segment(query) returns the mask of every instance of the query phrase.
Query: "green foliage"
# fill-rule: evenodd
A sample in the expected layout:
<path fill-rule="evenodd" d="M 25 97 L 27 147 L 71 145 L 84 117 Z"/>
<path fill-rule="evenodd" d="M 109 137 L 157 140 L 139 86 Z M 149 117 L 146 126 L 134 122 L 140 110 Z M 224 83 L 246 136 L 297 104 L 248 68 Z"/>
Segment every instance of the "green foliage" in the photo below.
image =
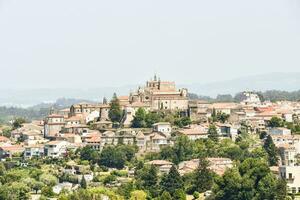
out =
<path fill-rule="evenodd" d="M 215 108 L 213 108 L 211 116 L 211 121 L 214 122 L 218 122 L 225 123 L 228 119 L 230 116 L 231 115 L 221 112 L 216 112 Z"/>
<path fill-rule="evenodd" d="M 120 123 L 121 119 L 122 119 L 122 115 L 123 113 L 120 106 L 120 103 L 117 97 L 116 93 L 114 93 L 113 97 L 110 103 L 109 118 L 110 118 L 112 122 L 116 122 Z"/>
<path fill-rule="evenodd" d="M 136 191 L 131 192 L 131 195 L 130 200 L 146 200 L 147 196 L 147 195 L 144 191 L 140 190 L 136 190 Z"/>
<path fill-rule="evenodd" d="M 161 180 L 160 185 L 163 191 L 167 191 L 168 192 L 172 195 L 174 195 L 175 191 L 179 189 L 183 189 L 184 188 L 184 184 L 182 179 L 180 175 L 175 166 L 176 165 L 173 165 L 170 170 L 168 174 L 163 176 Z"/>
<path fill-rule="evenodd" d="M 160 154 L 160 158 L 163 159 L 169 160 L 176 164 L 177 164 L 182 161 L 187 160 L 191 158 L 193 152 L 192 141 L 189 140 L 187 136 L 183 135 L 182 135 L 177 138 L 173 147 L 166 147 L 162 148 Z"/>
<path fill-rule="evenodd" d="M 97 163 L 98 160 L 100 155 L 98 151 L 94 150 L 93 148 L 89 146 L 86 146 L 81 149 L 80 150 L 80 159 L 83 160 L 91 161 L 93 163 Z"/>
<path fill-rule="evenodd" d="M 195 200 L 200 198 L 200 196 L 199 192 L 194 191 L 196 192 L 193 193 L 193 197 Z"/>
<path fill-rule="evenodd" d="M 103 181 L 104 185 L 111 184 L 118 179 L 117 178 L 115 175 L 109 175 L 105 177 Z"/>
<path fill-rule="evenodd" d="M 32 185 L 32 188 L 35 192 L 36 193 L 44 187 L 44 183 L 43 183 L 39 181 L 34 181 Z"/>
<path fill-rule="evenodd" d="M 25 119 L 19 117 L 13 120 L 13 124 L 11 125 L 13 125 L 13 129 L 16 129 L 21 127 L 23 123 L 27 122 L 26 121 Z"/>
<path fill-rule="evenodd" d="M 147 114 L 144 108 L 139 108 L 136 112 L 132 121 L 131 127 L 136 128 L 145 128 L 147 127 L 146 118 Z"/>
<path fill-rule="evenodd" d="M 145 165 L 144 167 L 136 172 L 136 180 L 137 188 L 140 189 L 144 190 L 149 191 L 152 196 L 157 196 L 159 191 L 158 184 L 159 180 L 158 173 L 158 169 L 153 165 Z"/>
<path fill-rule="evenodd" d="M 211 188 L 213 184 L 213 180 L 214 176 L 212 171 L 209 168 L 209 162 L 204 158 L 199 158 L 199 165 L 195 173 L 194 180 L 193 178 L 193 183 L 194 191 L 201 192 L 201 193 L 211 189 Z"/>
<path fill-rule="evenodd" d="M 178 117 L 180 118 L 176 118 L 174 122 L 174 126 L 175 125 L 179 127 L 182 128 L 191 124 L 192 123 L 190 118 L 188 117 Z"/>
<path fill-rule="evenodd" d="M 46 186 L 42 188 L 41 194 L 45 196 L 46 197 L 54 197 L 55 196 L 55 192 L 54 194 L 53 190 L 51 186 Z"/>
<path fill-rule="evenodd" d="M 208 132 L 208 138 L 209 138 L 214 141 L 217 142 L 218 140 L 218 133 L 215 125 L 211 124 L 209 127 Z"/>
<path fill-rule="evenodd" d="M 86 180 L 84 176 L 83 175 L 80 183 L 80 187 L 84 189 L 87 189 L 87 184 Z"/>
<path fill-rule="evenodd" d="M 174 192 L 173 199 L 180 200 L 186 200 L 186 195 L 183 189 L 178 189 Z"/>
<path fill-rule="evenodd" d="M 265 200 L 281 199 L 286 193 L 286 185 L 275 177 L 270 170 L 266 162 L 260 159 L 248 158 L 237 167 L 239 168 L 234 168 L 227 170 L 223 176 L 215 179 L 216 184 L 214 187 L 215 199 L 217 200 L 246 199 L 260 199 Z"/>
<path fill-rule="evenodd" d="M 268 155 L 268 160 L 270 165 L 273 166 L 277 165 L 278 161 L 278 152 L 276 147 L 273 141 L 271 136 L 269 135 L 268 135 L 264 143 L 263 149 L 264 148 Z"/>
<path fill-rule="evenodd" d="M 44 184 L 48 186 L 52 186 L 52 187 L 56 185 L 58 182 L 58 181 L 57 177 L 54 176 L 50 174 L 42 174 L 40 177 L 40 181 L 44 183 Z"/>
<path fill-rule="evenodd" d="M 115 147 L 113 146 L 105 146 L 100 155 L 99 164 L 105 166 L 105 167 L 121 169 L 124 168 L 125 162 L 128 161 L 128 162 L 132 160 L 137 150 L 135 146 L 129 145 L 120 145 Z"/>
<path fill-rule="evenodd" d="M 23 183 L 17 182 L 13 182 L 10 184 L 6 184 L 1 186 L 0 189 L 0 200 L 17 200 L 15 199 L 21 200 L 25 200 L 29 199 L 29 195 L 30 189 L 28 186 Z"/>
<path fill-rule="evenodd" d="M 134 191 L 135 187 L 134 183 L 132 182 L 127 182 L 129 183 L 125 183 L 121 185 L 122 186 L 118 188 L 118 194 L 120 194 L 120 195 L 125 197 L 125 199 L 129 199 L 131 195 L 131 192 Z"/>
<path fill-rule="evenodd" d="M 164 191 L 160 197 L 159 200 L 172 200 L 172 198 L 169 192 L 165 191 Z"/>
<path fill-rule="evenodd" d="M 268 126 L 273 128 L 276 127 L 280 127 L 284 126 L 284 123 L 282 119 L 277 117 L 272 117 L 270 121 L 269 122 Z"/>

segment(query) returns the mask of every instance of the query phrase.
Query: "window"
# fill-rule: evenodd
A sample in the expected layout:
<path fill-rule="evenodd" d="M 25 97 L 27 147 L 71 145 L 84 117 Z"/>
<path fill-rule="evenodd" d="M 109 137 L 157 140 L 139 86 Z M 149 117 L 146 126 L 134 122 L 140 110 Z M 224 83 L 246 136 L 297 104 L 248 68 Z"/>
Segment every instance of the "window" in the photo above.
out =
<path fill-rule="evenodd" d="M 292 173 L 289 173 L 289 179 L 292 179 Z"/>

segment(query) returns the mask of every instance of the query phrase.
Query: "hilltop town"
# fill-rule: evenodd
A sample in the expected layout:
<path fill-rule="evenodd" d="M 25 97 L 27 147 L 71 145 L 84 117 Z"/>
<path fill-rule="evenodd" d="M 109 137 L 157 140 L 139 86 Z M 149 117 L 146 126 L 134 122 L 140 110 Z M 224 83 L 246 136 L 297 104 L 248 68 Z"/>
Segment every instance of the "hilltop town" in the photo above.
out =
<path fill-rule="evenodd" d="M 16 117 L 11 124 L 1 124 L 0 129 L 0 180 L 2 184 L 0 190 L 0 199 L 102 199 L 158 199 L 277 199 L 296 198 L 300 190 L 300 101 L 264 101 L 258 93 L 250 91 L 243 92 L 241 102 L 208 102 L 203 100 L 189 99 L 188 88 L 177 88 L 174 82 L 164 81 L 155 76 L 142 86 L 125 96 L 114 94 L 111 99 L 104 98 L 102 102 L 92 103 L 81 102 L 66 109 L 49 109 L 49 115 L 44 119 L 29 121 Z"/>

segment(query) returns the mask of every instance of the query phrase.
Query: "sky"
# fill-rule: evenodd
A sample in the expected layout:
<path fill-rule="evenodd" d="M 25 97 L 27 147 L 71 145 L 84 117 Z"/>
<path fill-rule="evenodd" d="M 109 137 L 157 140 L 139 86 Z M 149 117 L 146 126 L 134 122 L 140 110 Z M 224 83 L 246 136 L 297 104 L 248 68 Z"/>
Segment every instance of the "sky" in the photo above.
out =
<path fill-rule="evenodd" d="M 0 88 L 94 88 L 108 86 L 118 86 L 145 83 L 155 72 L 164 80 L 172 80 L 180 84 L 203 83 L 232 79 L 238 77 L 275 72 L 300 72 L 300 0 L 294 0 L 154 0 L 12 0 L 0 0 Z"/>

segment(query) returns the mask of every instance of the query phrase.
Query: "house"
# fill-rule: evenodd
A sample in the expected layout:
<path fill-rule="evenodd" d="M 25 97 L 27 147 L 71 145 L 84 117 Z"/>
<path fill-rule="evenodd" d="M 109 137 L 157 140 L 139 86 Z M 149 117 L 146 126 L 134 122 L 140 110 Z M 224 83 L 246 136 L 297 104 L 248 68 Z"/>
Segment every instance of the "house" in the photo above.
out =
<path fill-rule="evenodd" d="M 4 136 L 0 136 L 0 143 L 10 143 L 11 142 L 10 139 Z"/>
<path fill-rule="evenodd" d="M 64 156 L 67 152 L 67 150 L 68 142 L 64 141 L 51 141 L 46 144 L 45 143 L 44 151 L 44 155 L 49 157 L 56 158 Z"/>
<path fill-rule="evenodd" d="M 147 144 L 147 150 L 154 151 L 159 151 L 161 148 L 162 147 L 170 144 L 168 139 L 167 139 L 166 135 L 162 134 L 164 133 L 158 132 L 155 132 L 151 133 L 149 137 L 150 139 L 149 144 Z"/>
<path fill-rule="evenodd" d="M 93 122 L 93 126 L 97 129 L 104 130 L 108 129 L 112 129 L 113 123 L 111 121 L 107 120 L 102 120 L 98 121 L 94 123 Z"/>
<path fill-rule="evenodd" d="M 139 131 L 136 136 L 136 144 L 139 148 L 140 149 L 145 149 L 146 147 L 146 138 L 143 132 L 141 131 Z"/>
<path fill-rule="evenodd" d="M 46 138 L 48 138 L 55 137 L 62 129 L 65 124 L 64 116 L 63 115 L 51 114 L 46 119 L 44 123 L 44 134 Z"/>
<path fill-rule="evenodd" d="M 186 135 L 190 140 L 195 140 L 204 138 L 208 138 L 208 128 L 207 126 L 199 125 L 192 125 L 188 128 L 185 128 L 181 130 L 179 130 L 179 133 Z"/>
<path fill-rule="evenodd" d="M 173 163 L 165 160 L 153 160 L 148 162 L 145 164 L 152 165 L 156 166 L 159 170 L 160 173 L 169 173 L 170 170 L 173 165 Z"/>
<path fill-rule="evenodd" d="M 100 117 L 100 111 L 96 110 L 93 111 L 85 117 L 85 123 L 93 122 L 94 121 L 98 118 Z"/>
<path fill-rule="evenodd" d="M 56 139 L 61 139 L 66 141 L 70 143 L 76 144 L 80 144 L 82 143 L 81 136 L 77 134 L 69 133 L 65 133 L 61 134 L 59 138 Z"/>
<path fill-rule="evenodd" d="M 230 137 L 234 142 L 235 140 L 238 135 L 238 127 L 235 126 L 230 124 L 224 124 L 218 123 L 217 126 L 220 132 L 219 133 L 221 136 Z"/>
<path fill-rule="evenodd" d="M 214 103 L 209 106 L 209 107 L 212 112 L 213 108 L 216 112 L 217 113 L 219 112 L 224 113 L 230 115 L 233 111 L 238 109 L 240 106 L 239 104 L 235 103 Z"/>
<path fill-rule="evenodd" d="M 209 169 L 221 176 L 225 173 L 226 169 L 231 168 L 233 167 L 233 163 L 231 159 L 227 158 L 207 158 L 207 159 L 209 163 Z M 199 159 L 193 159 L 193 160 L 181 162 L 178 166 L 179 169 L 178 170 L 181 175 L 186 175 L 184 174 L 190 173 L 194 171 L 198 168 L 199 164 Z"/>
<path fill-rule="evenodd" d="M 89 146 L 94 149 L 99 150 L 103 148 L 101 142 L 101 137 L 100 133 L 95 133 L 91 134 L 87 134 L 84 138 L 84 141 L 85 145 Z"/>
<path fill-rule="evenodd" d="M 29 158 L 29 159 L 33 157 L 40 157 L 44 156 L 44 145 L 40 144 L 39 145 L 35 145 L 25 146 L 24 157 L 25 158 Z"/>
<path fill-rule="evenodd" d="M 24 147 L 20 145 L 12 145 L 8 144 L 10 145 L 4 145 L 0 146 L 0 158 L 12 157 L 15 154 L 22 154 L 24 151 Z"/>
<path fill-rule="evenodd" d="M 291 135 L 291 130 L 286 128 L 280 127 L 275 127 L 277 128 L 273 128 L 269 129 L 269 134 L 272 135 Z"/>
<path fill-rule="evenodd" d="M 286 180 L 287 184 L 287 188 L 289 193 L 294 193 L 292 194 L 299 193 L 300 191 L 300 166 L 294 166 L 282 165 L 284 166 L 280 166 L 279 169 L 280 177 L 285 180 Z"/>
<path fill-rule="evenodd" d="M 161 122 L 153 124 L 153 131 L 156 132 L 160 132 L 167 136 L 168 137 L 172 136 L 171 135 L 172 130 L 171 125 L 169 122 Z"/>
<path fill-rule="evenodd" d="M 66 125 L 77 125 L 82 124 L 80 123 L 84 120 L 79 116 L 72 116 L 72 117 L 65 119 Z"/>
<path fill-rule="evenodd" d="M 79 185 L 77 185 L 74 187 L 73 188 L 73 184 L 69 182 L 62 182 L 64 183 L 59 183 L 53 187 L 53 191 L 55 194 L 59 194 L 62 190 L 67 190 L 65 191 L 71 192 L 73 190 L 77 189 Z"/>

